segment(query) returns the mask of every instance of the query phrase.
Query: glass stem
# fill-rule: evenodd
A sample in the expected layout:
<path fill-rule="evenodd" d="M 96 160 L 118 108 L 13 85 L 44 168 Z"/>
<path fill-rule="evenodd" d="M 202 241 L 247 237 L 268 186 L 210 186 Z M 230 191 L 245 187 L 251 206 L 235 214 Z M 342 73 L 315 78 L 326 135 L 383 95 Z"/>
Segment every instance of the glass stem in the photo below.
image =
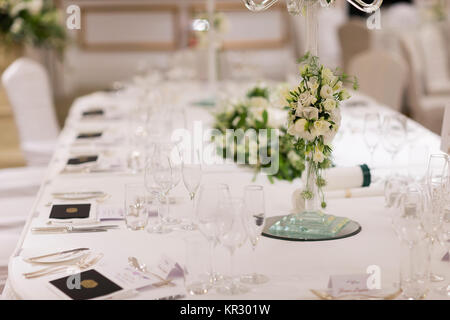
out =
<path fill-rule="evenodd" d="M 214 283 L 214 276 L 215 278 L 214 271 L 214 248 L 215 246 L 214 241 L 210 241 L 209 252 L 210 250 L 209 258 L 210 258 L 209 260 L 210 266 L 209 266 L 211 278 L 211 282 Z"/>
<path fill-rule="evenodd" d="M 252 260 L 253 277 L 257 278 L 256 277 L 257 273 L 256 254 L 256 244 L 254 245 L 252 244 L 253 259 Z"/>
<path fill-rule="evenodd" d="M 235 280 L 234 267 L 234 249 L 231 249 L 230 252 L 230 274 L 231 282 L 233 285 Z"/>
<path fill-rule="evenodd" d="M 165 197 L 166 201 L 166 208 L 167 206 L 166 219 L 169 223 L 170 221 L 170 203 L 169 196 L 169 192 L 168 190 Z"/>

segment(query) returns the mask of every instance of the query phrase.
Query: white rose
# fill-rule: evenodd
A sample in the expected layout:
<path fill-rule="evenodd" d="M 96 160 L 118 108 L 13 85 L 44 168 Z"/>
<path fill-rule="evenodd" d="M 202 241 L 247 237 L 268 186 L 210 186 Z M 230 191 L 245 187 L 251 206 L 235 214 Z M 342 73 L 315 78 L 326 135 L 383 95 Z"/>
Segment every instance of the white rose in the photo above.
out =
<path fill-rule="evenodd" d="M 313 104 L 317 101 L 317 98 L 313 95 L 308 92 L 305 92 L 299 95 L 298 105 L 300 105 L 303 107 L 308 107 Z"/>
<path fill-rule="evenodd" d="M 313 161 L 317 163 L 320 163 L 324 161 L 324 154 L 317 148 L 315 148 L 315 150 L 313 154 Z"/>
<path fill-rule="evenodd" d="M 323 104 L 324 109 L 327 111 L 331 111 L 335 109 L 336 105 L 336 101 L 333 99 L 328 98 L 328 100 L 327 98 Z"/>
<path fill-rule="evenodd" d="M 267 109 L 268 115 L 268 127 L 273 128 L 280 128 L 286 124 L 287 120 L 287 114 L 285 110 L 283 110 L 276 108 L 269 108 Z"/>
<path fill-rule="evenodd" d="M 307 120 L 305 119 L 299 119 L 295 121 L 294 126 L 295 131 L 298 136 L 304 132 L 305 132 L 305 126 L 307 122 Z"/>
<path fill-rule="evenodd" d="M 253 107 L 259 109 L 264 109 L 268 107 L 269 105 L 269 104 L 268 100 L 262 97 L 252 97 L 249 102 L 251 107 Z"/>
<path fill-rule="evenodd" d="M 318 119 L 319 114 L 319 110 L 317 108 L 313 107 L 305 107 L 307 108 L 303 108 L 303 115 L 306 119 L 310 120 L 314 120 Z"/>
<path fill-rule="evenodd" d="M 313 125 L 314 129 L 314 133 L 318 136 L 321 135 L 323 135 L 328 132 L 330 127 L 330 123 L 328 121 L 322 120 L 317 120 L 319 121 L 315 121 Z"/>
<path fill-rule="evenodd" d="M 321 97 L 325 99 L 330 98 L 332 98 L 333 94 L 333 92 L 332 88 L 328 85 L 323 85 L 320 92 Z"/>

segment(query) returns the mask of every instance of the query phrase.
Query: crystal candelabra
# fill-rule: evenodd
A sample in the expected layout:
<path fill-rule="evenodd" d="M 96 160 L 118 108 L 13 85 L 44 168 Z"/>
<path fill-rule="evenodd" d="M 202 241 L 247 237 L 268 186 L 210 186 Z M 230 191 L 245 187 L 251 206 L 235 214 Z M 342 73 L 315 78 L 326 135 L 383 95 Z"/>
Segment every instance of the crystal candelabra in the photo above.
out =
<path fill-rule="evenodd" d="M 374 0 L 370 3 L 367 3 L 361 0 L 346 0 L 351 4 L 358 9 L 364 12 L 369 13 L 376 11 L 382 4 L 383 0 Z M 264 0 L 260 1 L 250 0 L 243 0 L 247 8 L 252 11 L 262 11 L 267 9 L 276 3 L 279 0 Z M 303 3 L 311 0 L 286 0 L 287 4 L 288 10 L 291 14 L 300 14 L 300 9 Z M 320 2 L 322 6 L 328 6 L 336 0 L 312 0 Z"/>
<path fill-rule="evenodd" d="M 356 234 L 360 229 L 359 224 L 346 218 L 326 214 L 319 208 L 318 201 L 318 193 L 316 185 L 316 176 L 312 162 L 307 163 L 305 185 L 306 189 L 311 191 L 312 194 L 308 201 L 305 197 L 305 210 L 281 217 L 277 217 L 269 228 L 265 229 L 264 235 L 289 240 L 316 240 L 335 239 Z M 324 7 L 331 5 L 335 0 L 286 0 L 286 4 L 288 12 L 293 15 L 297 15 L 303 12 L 306 19 L 306 51 L 313 56 L 318 56 L 318 14 L 319 4 Z M 279 0 L 243 0 L 244 4 L 249 10 L 258 12 L 268 9 Z M 363 12 L 370 13 L 378 10 L 381 5 L 383 0 L 373 0 L 370 4 L 360 0 L 346 0 L 352 5 Z"/>

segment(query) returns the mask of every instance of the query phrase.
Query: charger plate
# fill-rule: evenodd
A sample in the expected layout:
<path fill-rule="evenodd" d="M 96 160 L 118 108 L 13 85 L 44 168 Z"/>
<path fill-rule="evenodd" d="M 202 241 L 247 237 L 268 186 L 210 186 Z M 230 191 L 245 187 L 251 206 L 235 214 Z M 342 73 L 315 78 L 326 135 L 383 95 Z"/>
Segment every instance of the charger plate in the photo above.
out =
<path fill-rule="evenodd" d="M 357 234 L 362 230 L 361 226 L 357 221 L 349 220 L 345 226 L 333 236 L 322 236 L 311 234 L 304 234 L 301 236 L 292 236 L 276 234 L 271 232 L 270 229 L 271 226 L 284 217 L 285 216 L 274 216 L 266 219 L 266 223 L 262 233 L 263 236 L 267 237 L 281 240 L 294 241 L 318 241 L 335 240 L 349 237 L 353 236 Z"/>

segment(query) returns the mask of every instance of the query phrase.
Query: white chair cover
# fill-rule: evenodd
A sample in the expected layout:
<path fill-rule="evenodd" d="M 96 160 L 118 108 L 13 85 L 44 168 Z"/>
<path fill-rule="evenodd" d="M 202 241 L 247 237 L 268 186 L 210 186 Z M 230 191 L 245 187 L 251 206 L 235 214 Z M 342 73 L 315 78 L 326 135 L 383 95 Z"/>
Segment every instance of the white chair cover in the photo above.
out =
<path fill-rule="evenodd" d="M 339 27 L 338 32 L 339 39 L 341 47 L 342 66 L 347 73 L 348 71 L 349 65 L 354 56 L 367 50 L 371 47 L 371 43 L 372 41 L 370 32 L 366 25 L 365 20 L 354 18 Z"/>
<path fill-rule="evenodd" d="M 362 92 L 372 97 L 381 103 L 385 104 L 398 111 L 401 111 L 404 91 L 406 89 L 408 69 L 406 64 L 402 58 L 386 51 L 370 50 L 357 55 L 350 61 L 349 73 L 357 77 Z"/>
<path fill-rule="evenodd" d="M 22 148 L 28 165 L 44 165 L 48 163 L 54 147 L 59 130 L 55 114 L 50 84 L 47 73 L 43 66 L 28 58 L 20 58 L 8 67 L 2 76 L 2 81 L 6 91 L 13 110 L 19 133 Z"/>
<path fill-rule="evenodd" d="M 14 168 L 4 169 L 0 170 L 0 199 L 21 196 L 35 196 L 37 193 L 44 177 L 45 172 L 46 168 L 42 167 L 23 167 L 19 168 Z"/>
<path fill-rule="evenodd" d="M 444 33 L 440 25 L 435 23 L 430 23 L 423 26 L 418 33 L 419 43 L 423 54 L 424 64 L 424 72 L 426 87 L 427 94 L 450 94 L 450 78 L 448 66 L 448 58 L 445 38 Z"/>
<path fill-rule="evenodd" d="M 442 95 L 426 95 L 424 85 L 424 66 L 422 54 L 418 42 L 417 36 L 415 32 L 405 32 L 400 37 L 400 44 L 402 53 L 408 64 L 409 70 L 409 80 L 407 92 L 407 101 L 409 109 L 412 118 L 431 130 L 439 134 L 441 130 L 444 107 L 450 100 L 450 96 Z"/>
<path fill-rule="evenodd" d="M 446 153 L 450 155 L 450 103 L 446 106 L 443 120 L 441 138 L 441 150 Z"/>

